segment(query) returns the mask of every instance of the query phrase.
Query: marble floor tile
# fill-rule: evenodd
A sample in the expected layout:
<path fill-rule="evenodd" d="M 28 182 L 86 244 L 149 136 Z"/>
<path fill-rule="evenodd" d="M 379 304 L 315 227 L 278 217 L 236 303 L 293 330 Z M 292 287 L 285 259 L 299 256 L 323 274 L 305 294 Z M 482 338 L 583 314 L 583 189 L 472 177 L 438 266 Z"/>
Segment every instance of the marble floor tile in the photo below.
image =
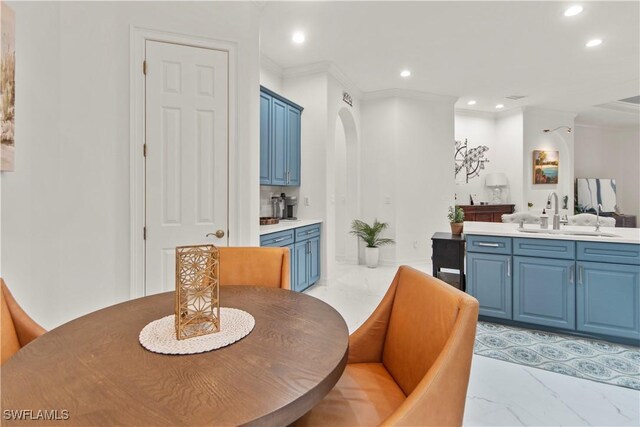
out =
<path fill-rule="evenodd" d="M 640 392 L 626 388 L 614 386 L 475 355 L 473 359 L 464 420 L 466 426 L 624 426 L 640 426 Z M 328 303 L 341 313 L 351 333 L 364 322 L 375 308 L 388 288 L 397 270 L 397 266 L 381 266 L 375 269 L 369 269 L 364 266 L 348 265 L 338 265 L 332 276 L 305 292 Z M 426 263 L 411 264 L 411 266 L 431 274 L 431 265 Z"/>

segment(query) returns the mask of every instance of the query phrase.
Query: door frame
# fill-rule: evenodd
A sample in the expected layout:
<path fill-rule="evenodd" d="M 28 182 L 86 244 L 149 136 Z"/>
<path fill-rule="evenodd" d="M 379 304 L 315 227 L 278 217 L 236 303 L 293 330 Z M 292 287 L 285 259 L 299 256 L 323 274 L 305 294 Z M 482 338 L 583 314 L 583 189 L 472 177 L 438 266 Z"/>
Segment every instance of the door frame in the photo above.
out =
<path fill-rule="evenodd" d="M 145 126 L 145 78 L 143 72 L 143 62 L 145 58 L 145 48 L 147 40 L 224 51 L 228 53 L 228 110 L 227 171 L 227 235 L 237 236 L 235 220 L 235 205 L 230 198 L 238 184 L 234 175 L 229 173 L 230 160 L 236 158 L 237 132 L 237 42 L 227 41 L 130 26 L 130 34 L 130 174 L 129 180 L 130 186 L 130 299 L 145 296 L 145 241 L 143 237 L 143 229 L 145 225 L 145 195 L 146 181 L 145 159 L 143 153 L 143 146 L 146 139 Z"/>

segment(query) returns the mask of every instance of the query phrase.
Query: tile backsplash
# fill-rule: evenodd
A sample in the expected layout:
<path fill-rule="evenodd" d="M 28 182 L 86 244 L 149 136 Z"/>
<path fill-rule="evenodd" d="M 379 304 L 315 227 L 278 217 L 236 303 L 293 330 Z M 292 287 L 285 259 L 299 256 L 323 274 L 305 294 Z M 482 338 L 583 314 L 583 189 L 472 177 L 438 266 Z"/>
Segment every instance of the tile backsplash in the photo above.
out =
<path fill-rule="evenodd" d="M 272 210 L 271 197 L 278 196 L 282 193 L 286 193 L 288 195 L 298 196 L 299 191 L 298 188 L 290 187 L 264 186 L 260 186 L 260 217 L 271 217 L 273 214 Z"/>

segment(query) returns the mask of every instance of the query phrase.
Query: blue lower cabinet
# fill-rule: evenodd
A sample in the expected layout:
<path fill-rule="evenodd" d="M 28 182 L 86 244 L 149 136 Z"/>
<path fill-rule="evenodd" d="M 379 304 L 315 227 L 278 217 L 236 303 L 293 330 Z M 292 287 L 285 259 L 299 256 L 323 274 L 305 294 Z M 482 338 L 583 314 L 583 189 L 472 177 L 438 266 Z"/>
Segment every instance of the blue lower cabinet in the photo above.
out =
<path fill-rule="evenodd" d="M 320 238 L 316 237 L 309 240 L 309 285 L 315 284 L 319 280 L 321 272 L 320 251 Z"/>
<path fill-rule="evenodd" d="M 631 265 L 613 264 L 594 262 L 578 261 L 576 264 L 577 270 L 577 331 L 593 333 L 640 340 L 640 265 Z"/>
<path fill-rule="evenodd" d="M 292 290 L 297 291 L 303 291 L 308 288 L 319 280 L 321 275 L 321 224 L 315 224 L 310 226 L 300 227 L 284 231 L 267 234 L 261 236 L 261 246 L 280 247 L 287 247 L 290 252 L 290 285 Z"/>
<path fill-rule="evenodd" d="M 292 261 L 295 271 L 295 279 L 292 283 L 292 289 L 296 291 L 301 291 L 310 286 L 309 279 L 310 278 L 309 271 L 310 266 L 308 252 L 308 241 L 304 241 L 295 244 L 294 255 Z"/>
<path fill-rule="evenodd" d="M 535 324 L 567 329 L 575 329 L 575 260 L 551 259 L 515 256 L 513 260 L 513 320 Z"/>
<path fill-rule="evenodd" d="M 474 296 L 480 303 L 479 313 L 482 315 L 505 319 L 512 319 L 512 292 L 511 269 L 511 256 L 507 255 L 503 255 L 469 252 L 467 255 L 467 280 L 466 284 L 468 293 Z"/>

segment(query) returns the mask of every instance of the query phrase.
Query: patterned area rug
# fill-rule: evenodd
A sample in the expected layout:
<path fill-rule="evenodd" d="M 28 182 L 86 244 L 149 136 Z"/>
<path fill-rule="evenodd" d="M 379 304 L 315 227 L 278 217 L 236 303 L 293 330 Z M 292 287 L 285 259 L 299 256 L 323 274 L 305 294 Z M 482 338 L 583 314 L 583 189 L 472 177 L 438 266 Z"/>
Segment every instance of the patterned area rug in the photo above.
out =
<path fill-rule="evenodd" d="M 479 322 L 474 350 L 475 354 L 577 377 L 629 388 L 640 390 L 640 348 L 610 343 L 605 341 L 588 339 L 485 322 Z"/>

